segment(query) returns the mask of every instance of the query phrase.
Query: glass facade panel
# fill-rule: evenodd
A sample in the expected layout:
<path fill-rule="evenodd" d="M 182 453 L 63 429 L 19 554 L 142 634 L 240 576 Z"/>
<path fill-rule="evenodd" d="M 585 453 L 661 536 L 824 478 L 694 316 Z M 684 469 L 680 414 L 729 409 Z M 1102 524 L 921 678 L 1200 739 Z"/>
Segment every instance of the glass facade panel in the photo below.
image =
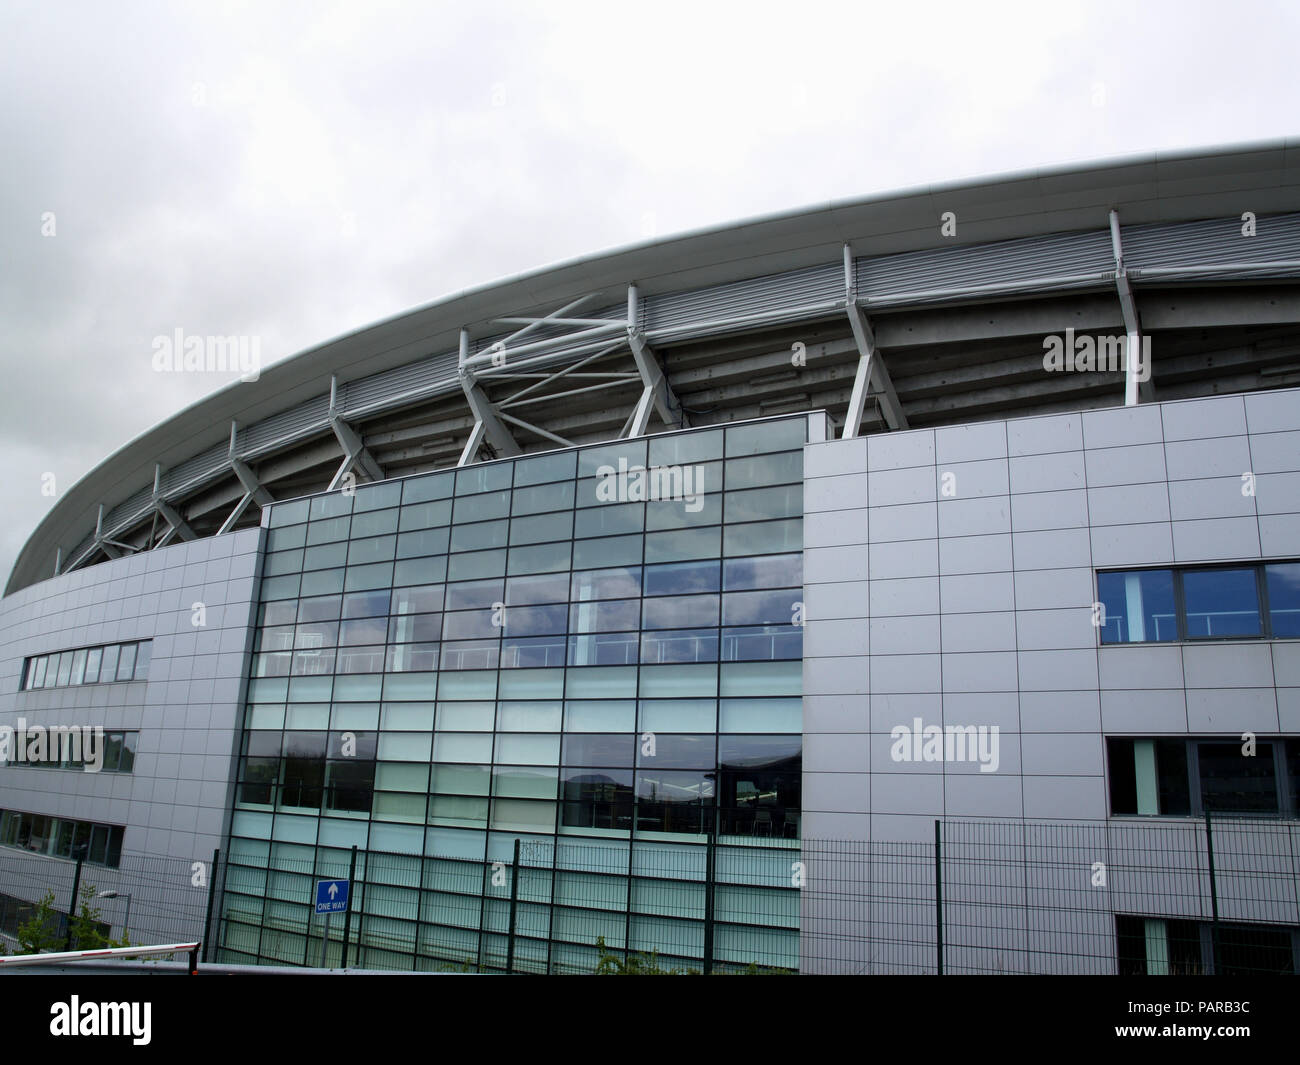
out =
<path fill-rule="evenodd" d="M 765 881 L 725 857 L 730 848 L 778 847 L 784 869 L 798 856 L 801 635 L 790 614 L 802 584 L 801 531 L 803 417 L 677 433 L 504 460 L 273 506 L 268 536 L 278 556 L 264 578 L 229 854 L 274 840 L 263 882 L 239 896 L 297 901 L 311 878 L 287 862 L 343 862 L 353 840 L 368 853 L 361 957 L 408 969 L 495 955 L 507 911 L 484 892 L 484 862 L 510 859 L 515 837 L 540 850 L 535 879 L 521 880 L 519 921 L 541 966 L 577 946 L 562 942 L 609 903 L 609 943 L 624 941 L 626 926 L 690 960 L 702 949 L 704 850 L 712 830 L 718 843 L 718 868 L 735 869 L 716 898 L 742 951 L 748 924 L 787 911 L 797 895 L 785 876 Z M 280 919 L 306 942 L 300 906 Z M 227 950 L 246 925 L 227 921 Z M 283 954 L 253 945 L 264 961 Z"/>

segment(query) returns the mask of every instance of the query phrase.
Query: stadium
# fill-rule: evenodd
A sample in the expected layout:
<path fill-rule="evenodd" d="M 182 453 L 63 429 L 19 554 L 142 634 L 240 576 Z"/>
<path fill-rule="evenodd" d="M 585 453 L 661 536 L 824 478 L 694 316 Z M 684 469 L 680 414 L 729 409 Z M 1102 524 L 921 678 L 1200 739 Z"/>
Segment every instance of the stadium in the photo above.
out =
<path fill-rule="evenodd" d="M 593 972 L 605 956 L 653 955 L 679 970 L 842 972 L 1296 972 L 1300 950 L 1300 142 L 1287 141 L 1062 167 L 817 206 L 591 255 L 451 295 L 249 373 L 258 338 L 223 338 L 240 379 L 125 445 L 60 497 L 21 550 L 0 601 L 0 725 L 105 730 L 105 766 L 95 773 L 73 758 L 0 765 L 0 936 L 49 889 L 65 903 L 75 867 L 110 899 L 132 894 L 132 938 L 203 936 L 207 959 L 231 964 L 354 965 L 374 969 Z M 313 917 L 313 881 L 352 876 L 347 930 Z"/>

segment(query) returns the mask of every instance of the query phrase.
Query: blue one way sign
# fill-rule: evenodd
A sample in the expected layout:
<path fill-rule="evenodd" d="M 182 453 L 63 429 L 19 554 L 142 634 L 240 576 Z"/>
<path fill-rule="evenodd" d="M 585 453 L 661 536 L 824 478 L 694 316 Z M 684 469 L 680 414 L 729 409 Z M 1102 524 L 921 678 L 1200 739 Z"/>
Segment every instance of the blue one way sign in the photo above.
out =
<path fill-rule="evenodd" d="M 315 905 L 315 914 L 320 915 L 326 915 L 338 912 L 343 912 L 347 909 L 349 892 L 349 880 L 321 880 L 316 882 Z"/>

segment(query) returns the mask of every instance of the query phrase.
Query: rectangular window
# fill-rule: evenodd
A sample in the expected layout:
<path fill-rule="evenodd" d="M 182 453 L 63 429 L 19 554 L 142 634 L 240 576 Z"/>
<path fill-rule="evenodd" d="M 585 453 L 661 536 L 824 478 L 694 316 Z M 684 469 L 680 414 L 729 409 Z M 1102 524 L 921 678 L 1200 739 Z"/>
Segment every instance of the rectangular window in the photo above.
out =
<path fill-rule="evenodd" d="M 49 655 L 34 656 L 26 660 L 21 680 L 21 690 L 83 685 L 146 678 L 151 650 L 151 640 L 137 643 L 79 648 Z M 121 667 L 123 654 L 131 655 L 129 666 Z"/>
<path fill-rule="evenodd" d="M 68 820 L 17 811 L 0 811 L 0 824 L 4 824 L 0 836 L 0 845 L 11 846 L 33 853 L 58 857 L 73 858 L 83 853 L 87 862 L 112 868 L 119 867 L 124 828 L 116 826 Z M 107 833 L 107 844 L 101 852 L 94 844 L 97 832 Z"/>
<path fill-rule="evenodd" d="M 151 660 L 152 648 L 151 642 L 145 641 L 136 645 L 136 658 L 134 672 L 134 680 L 147 680 Z"/>
<path fill-rule="evenodd" d="M 1265 570 L 1270 622 L 1272 635 L 1276 637 L 1300 637 L 1300 562 L 1266 565 Z"/>
<path fill-rule="evenodd" d="M 1273 743 L 1258 742 L 1254 754 L 1244 756 L 1241 742 L 1227 743 L 1201 743 L 1197 745 L 1198 765 L 1202 806 L 1212 813 L 1279 813 L 1279 796 Z"/>
<path fill-rule="evenodd" d="M 100 678 L 100 669 L 103 653 L 103 648 L 96 647 L 88 650 L 84 681 L 86 683 L 96 683 Z"/>
<path fill-rule="evenodd" d="M 121 646 L 118 662 L 117 677 L 119 681 L 132 680 L 137 650 L 135 644 L 126 644 Z"/>
<path fill-rule="evenodd" d="M 110 645 L 104 647 L 100 678 L 104 683 L 116 680 L 116 671 L 121 649 L 119 645 Z"/>
<path fill-rule="evenodd" d="M 1255 567 L 1191 570 L 1181 573 L 1187 638 L 1237 636 L 1260 636 L 1261 625 Z"/>
<path fill-rule="evenodd" d="M 1099 600 L 1105 609 L 1099 620 L 1103 643 L 1154 642 L 1178 640 L 1178 629 L 1175 610 L 1173 572 L 1169 570 L 1149 570 L 1106 573 L 1098 574 Z"/>
<path fill-rule="evenodd" d="M 1097 578 L 1099 608 L 1093 623 L 1100 628 L 1102 644 L 1262 638 L 1291 638 L 1300 636 L 1300 562 L 1266 564 L 1099 572 Z"/>
<path fill-rule="evenodd" d="M 1117 953 L 1120 975 L 1293 975 L 1297 970 L 1297 937 L 1290 927 L 1259 924 L 1223 924 L 1216 929 L 1211 922 L 1116 914 Z"/>
<path fill-rule="evenodd" d="M 1212 814 L 1295 816 L 1300 808 L 1300 740 L 1256 738 L 1249 747 L 1238 740 L 1206 739 L 1152 739 L 1107 738 L 1107 763 L 1112 815 L 1204 816 L 1207 811 Z"/>

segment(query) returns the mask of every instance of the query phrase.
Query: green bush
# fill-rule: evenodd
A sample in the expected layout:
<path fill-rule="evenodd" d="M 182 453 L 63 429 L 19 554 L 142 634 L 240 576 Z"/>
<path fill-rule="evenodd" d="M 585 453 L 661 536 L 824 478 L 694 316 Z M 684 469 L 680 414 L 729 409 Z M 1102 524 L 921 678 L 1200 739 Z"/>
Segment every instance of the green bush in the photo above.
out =
<path fill-rule="evenodd" d="M 33 916 L 18 926 L 19 949 L 14 952 L 20 955 L 64 951 L 68 936 L 66 931 L 60 931 L 60 912 L 56 909 L 54 892 L 50 891 L 37 903 Z M 96 893 L 95 885 L 85 884 L 80 888 L 81 907 L 69 920 L 72 950 L 94 950 L 130 946 L 126 934 L 121 941 L 111 940 L 98 926 L 102 923 L 100 910 L 90 905 Z"/>

